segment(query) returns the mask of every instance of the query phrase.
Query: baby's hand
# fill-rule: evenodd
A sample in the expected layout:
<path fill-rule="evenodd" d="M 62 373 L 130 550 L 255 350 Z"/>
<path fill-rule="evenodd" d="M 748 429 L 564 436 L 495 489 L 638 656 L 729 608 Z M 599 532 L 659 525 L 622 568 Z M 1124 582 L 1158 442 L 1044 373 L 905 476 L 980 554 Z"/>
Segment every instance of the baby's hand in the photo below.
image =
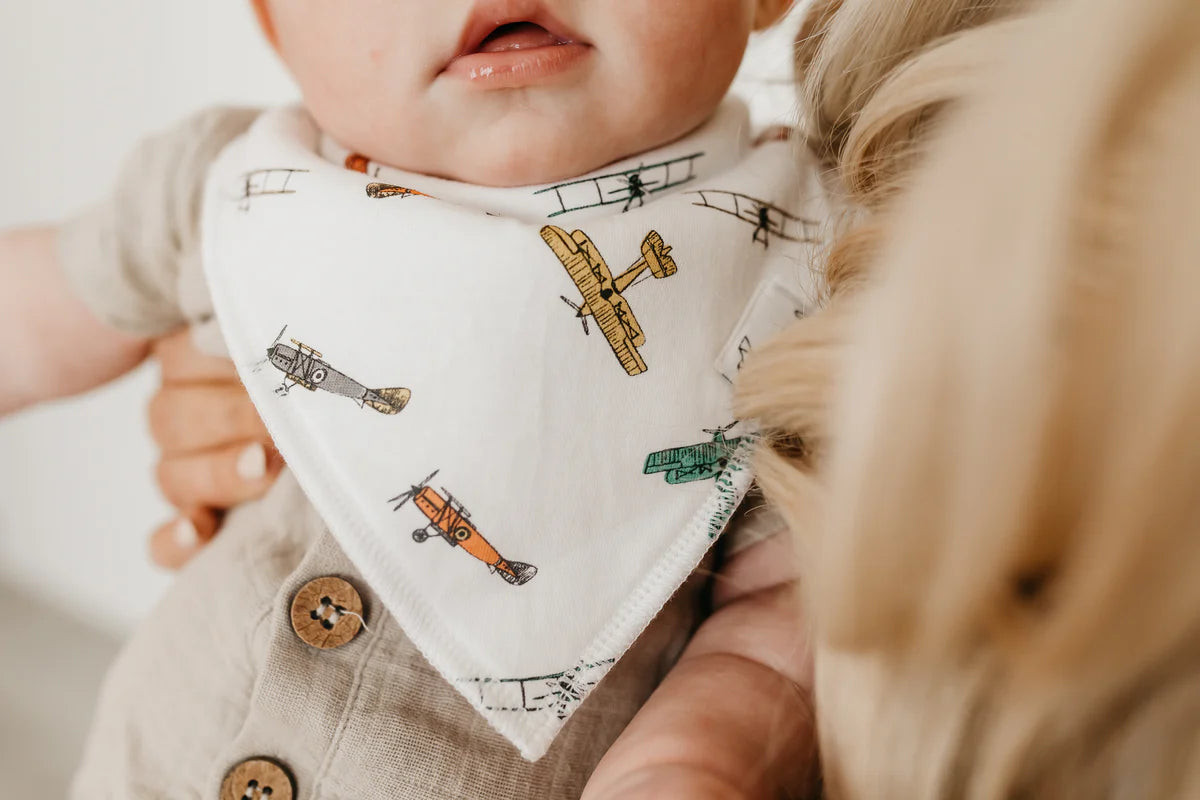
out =
<path fill-rule="evenodd" d="M 815 797 L 819 784 L 811 690 L 811 662 L 804 622 L 794 590 L 796 558 L 785 531 L 736 554 L 716 577 L 715 611 L 699 628 L 678 662 L 596 768 L 582 800 L 772 800 L 777 797 Z"/>
<path fill-rule="evenodd" d="M 277 477 L 283 463 L 229 360 L 203 354 L 194 347 L 188 330 L 157 341 L 152 351 L 161 364 L 161 385 L 149 407 L 150 431 L 162 452 L 156 476 L 165 498 L 180 511 L 180 516 L 153 532 L 150 542 L 151 558 L 158 564 L 172 569 L 181 567 L 216 533 L 225 509 L 263 495 Z"/>

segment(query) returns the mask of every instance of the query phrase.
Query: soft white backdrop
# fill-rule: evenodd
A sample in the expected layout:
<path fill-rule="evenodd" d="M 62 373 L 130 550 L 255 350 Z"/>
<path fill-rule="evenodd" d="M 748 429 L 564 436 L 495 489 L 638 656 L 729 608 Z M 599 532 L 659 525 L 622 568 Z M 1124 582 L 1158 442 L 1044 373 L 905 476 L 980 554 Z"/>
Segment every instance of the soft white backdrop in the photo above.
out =
<path fill-rule="evenodd" d="M 211 0 L 199 3 L 153 3 L 142 0 L 8 0 L 0 4 L 0 228 L 57 219 L 104 196 L 121 158 L 139 138 L 203 106 L 216 103 L 263 105 L 295 98 L 294 86 L 259 36 L 246 0 Z M 42 602 L 66 609 L 102 628 L 123 635 L 169 583 L 169 576 L 149 565 L 144 547 L 150 530 L 170 514 L 151 483 L 155 454 L 146 432 L 144 409 L 157 378 L 149 367 L 87 396 L 28 411 L 0 423 L 0 583 L 16 584 Z M 795 21 L 755 40 L 738 84 L 760 122 L 785 117 L 792 108 L 788 46 Z"/>

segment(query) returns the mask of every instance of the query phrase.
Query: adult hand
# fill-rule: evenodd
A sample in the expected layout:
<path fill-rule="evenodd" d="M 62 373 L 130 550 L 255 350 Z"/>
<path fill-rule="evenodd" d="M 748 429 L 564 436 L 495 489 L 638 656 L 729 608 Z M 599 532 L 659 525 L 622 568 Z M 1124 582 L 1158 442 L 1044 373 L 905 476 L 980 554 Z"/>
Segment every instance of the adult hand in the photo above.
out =
<path fill-rule="evenodd" d="M 795 592 L 796 560 L 789 533 L 784 532 L 744 549 L 719 570 L 714 589 L 714 612 L 697 630 L 678 662 L 599 763 L 583 794 L 583 800 L 766 800 L 820 797 L 820 780 L 812 697 L 812 660 L 804 618 Z"/>
<path fill-rule="evenodd" d="M 150 538 L 150 555 L 155 564 L 175 570 L 191 559 L 218 531 L 225 509 L 262 496 L 276 479 L 283 463 L 229 360 L 206 355 L 195 348 L 187 329 L 155 342 L 152 353 L 161 364 L 161 385 L 148 407 L 151 435 L 162 452 L 156 476 L 162 493 L 180 514 L 158 528 Z"/>

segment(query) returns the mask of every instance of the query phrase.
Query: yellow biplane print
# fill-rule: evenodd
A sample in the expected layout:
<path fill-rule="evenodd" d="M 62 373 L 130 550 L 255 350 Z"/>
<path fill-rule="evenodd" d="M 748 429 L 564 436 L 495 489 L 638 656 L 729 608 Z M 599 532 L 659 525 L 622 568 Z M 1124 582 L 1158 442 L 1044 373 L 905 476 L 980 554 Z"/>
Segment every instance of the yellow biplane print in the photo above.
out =
<path fill-rule="evenodd" d="M 651 230 L 642 241 L 640 259 L 615 278 L 597 247 L 586 233 L 579 230 L 569 233 L 558 227 L 549 224 L 539 231 L 542 238 L 559 259 L 582 296 L 582 304 L 578 304 L 565 297 L 560 298 L 576 311 L 576 317 L 582 321 L 585 334 L 589 333 L 586 317 L 591 316 L 604 335 L 617 358 L 629 376 L 635 376 L 647 372 L 647 366 L 638 350 L 645 342 L 645 334 L 623 294 L 647 270 L 657 279 L 669 277 L 677 273 L 677 264 L 670 255 L 671 249 L 658 232 Z"/>

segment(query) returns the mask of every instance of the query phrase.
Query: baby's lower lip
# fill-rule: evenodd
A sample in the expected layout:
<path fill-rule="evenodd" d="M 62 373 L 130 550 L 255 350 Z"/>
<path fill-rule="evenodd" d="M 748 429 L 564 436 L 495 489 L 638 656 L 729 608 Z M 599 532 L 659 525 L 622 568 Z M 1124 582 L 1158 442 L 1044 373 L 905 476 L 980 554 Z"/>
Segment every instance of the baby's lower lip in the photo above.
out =
<path fill-rule="evenodd" d="M 562 74 L 578 66 L 587 55 L 591 47 L 573 41 L 533 47 L 521 47 L 491 52 L 475 52 L 457 57 L 446 67 L 444 75 L 465 80 L 482 88 L 518 88 L 538 84 Z"/>

